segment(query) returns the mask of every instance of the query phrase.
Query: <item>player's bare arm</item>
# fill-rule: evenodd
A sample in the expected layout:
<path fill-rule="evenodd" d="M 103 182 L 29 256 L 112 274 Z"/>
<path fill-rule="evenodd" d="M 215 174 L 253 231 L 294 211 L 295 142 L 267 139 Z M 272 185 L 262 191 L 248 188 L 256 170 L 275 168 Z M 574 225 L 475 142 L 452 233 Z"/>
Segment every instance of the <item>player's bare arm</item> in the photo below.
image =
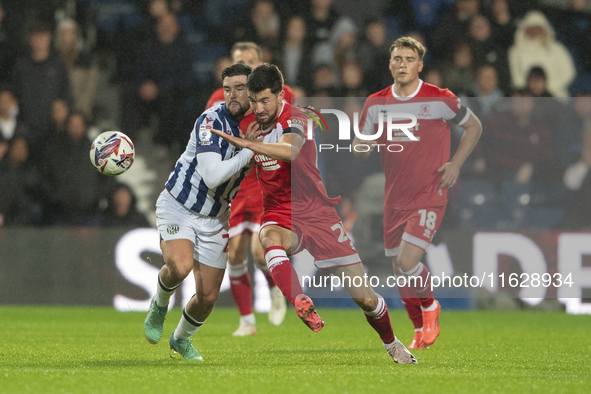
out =
<path fill-rule="evenodd" d="M 461 167 L 472 151 L 481 136 L 482 130 L 482 126 L 480 121 L 477 116 L 472 113 L 468 119 L 462 126 L 465 130 L 457 150 L 450 162 L 444 164 L 437 170 L 442 174 L 440 180 L 440 188 L 450 188 L 455 184 L 459 176 Z"/>
<path fill-rule="evenodd" d="M 216 134 L 225 139 L 233 145 L 240 147 L 249 149 L 257 153 L 262 154 L 271 158 L 287 162 L 295 160 L 305 140 L 300 135 L 292 133 L 285 134 L 275 143 L 268 143 L 258 140 L 251 140 L 235 137 L 218 130 L 212 130 L 212 133 Z"/>

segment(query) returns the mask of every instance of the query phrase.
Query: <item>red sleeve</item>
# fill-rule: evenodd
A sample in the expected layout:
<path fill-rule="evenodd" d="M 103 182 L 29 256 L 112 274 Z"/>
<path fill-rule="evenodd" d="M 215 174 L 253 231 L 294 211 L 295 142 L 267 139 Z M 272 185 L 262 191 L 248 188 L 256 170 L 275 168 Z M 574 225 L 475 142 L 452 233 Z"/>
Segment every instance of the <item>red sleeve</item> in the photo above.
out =
<path fill-rule="evenodd" d="M 295 97 L 293 90 L 288 85 L 284 85 L 284 89 L 283 87 L 284 93 L 284 99 L 287 103 L 291 104 L 295 104 L 292 101 L 293 97 L 294 99 Z"/>
<path fill-rule="evenodd" d="M 224 97 L 223 88 L 219 88 L 212 94 L 208 101 L 206 105 L 206 109 L 213 107 L 217 102 L 224 101 Z"/>

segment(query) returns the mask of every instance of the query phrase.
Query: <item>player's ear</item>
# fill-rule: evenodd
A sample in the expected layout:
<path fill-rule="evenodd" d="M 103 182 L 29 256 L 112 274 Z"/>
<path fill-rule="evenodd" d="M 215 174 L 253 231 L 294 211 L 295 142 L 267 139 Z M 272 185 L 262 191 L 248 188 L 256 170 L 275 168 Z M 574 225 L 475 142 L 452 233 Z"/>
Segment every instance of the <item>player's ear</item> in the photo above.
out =
<path fill-rule="evenodd" d="M 278 97 L 278 101 L 281 102 L 283 101 L 285 95 L 285 91 L 283 90 L 282 89 L 280 93 L 279 91 Z"/>
<path fill-rule="evenodd" d="M 419 74 L 421 72 L 422 72 L 424 64 L 423 61 L 420 61 L 418 69 Z"/>

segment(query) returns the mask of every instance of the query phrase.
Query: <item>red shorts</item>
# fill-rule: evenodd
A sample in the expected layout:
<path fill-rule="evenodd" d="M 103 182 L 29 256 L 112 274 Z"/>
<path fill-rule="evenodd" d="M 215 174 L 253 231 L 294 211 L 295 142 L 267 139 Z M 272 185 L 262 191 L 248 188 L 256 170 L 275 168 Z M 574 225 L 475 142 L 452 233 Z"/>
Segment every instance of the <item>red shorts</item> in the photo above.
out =
<path fill-rule="evenodd" d="M 356 250 L 348 236 L 340 219 L 333 206 L 320 205 L 311 209 L 307 209 L 305 213 L 294 215 L 289 211 L 266 211 L 263 216 L 261 229 L 269 225 L 276 225 L 289 229 L 299 236 L 298 245 L 292 245 L 291 256 L 305 249 L 314 257 L 316 268 L 323 269 L 354 264 L 361 261 Z"/>
<path fill-rule="evenodd" d="M 433 207 L 425 209 L 403 210 L 396 210 L 388 208 L 384 208 L 384 233 L 385 251 L 387 257 L 398 256 L 398 249 L 402 240 L 426 250 L 439 227 L 447 207 L 443 206 L 441 207 Z"/>
<path fill-rule="evenodd" d="M 257 234 L 259 230 L 263 211 L 262 195 L 256 174 L 256 171 L 251 171 L 241 183 L 239 191 L 231 203 L 231 211 L 229 237 L 231 238 L 240 234 L 246 231 Z"/>

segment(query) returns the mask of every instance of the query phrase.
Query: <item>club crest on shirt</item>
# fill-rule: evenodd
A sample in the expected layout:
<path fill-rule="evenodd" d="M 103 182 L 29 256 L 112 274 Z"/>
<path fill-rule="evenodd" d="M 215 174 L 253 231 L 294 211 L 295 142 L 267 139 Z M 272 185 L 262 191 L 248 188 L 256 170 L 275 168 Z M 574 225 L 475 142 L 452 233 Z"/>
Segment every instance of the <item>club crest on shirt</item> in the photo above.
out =
<path fill-rule="evenodd" d="M 179 230 L 179 225 L 175 224 L 171 224 L 167 226 L 167 233 L 172 234 L 170 235 L 175 235 Z"/>
<path fill-rule="evenodd" d="M 430 105 L 428 104 L 422 104 L 420 108 L 420 115 L 423 117 L 429 117 L 431 116 L 430 111 Z"/>

